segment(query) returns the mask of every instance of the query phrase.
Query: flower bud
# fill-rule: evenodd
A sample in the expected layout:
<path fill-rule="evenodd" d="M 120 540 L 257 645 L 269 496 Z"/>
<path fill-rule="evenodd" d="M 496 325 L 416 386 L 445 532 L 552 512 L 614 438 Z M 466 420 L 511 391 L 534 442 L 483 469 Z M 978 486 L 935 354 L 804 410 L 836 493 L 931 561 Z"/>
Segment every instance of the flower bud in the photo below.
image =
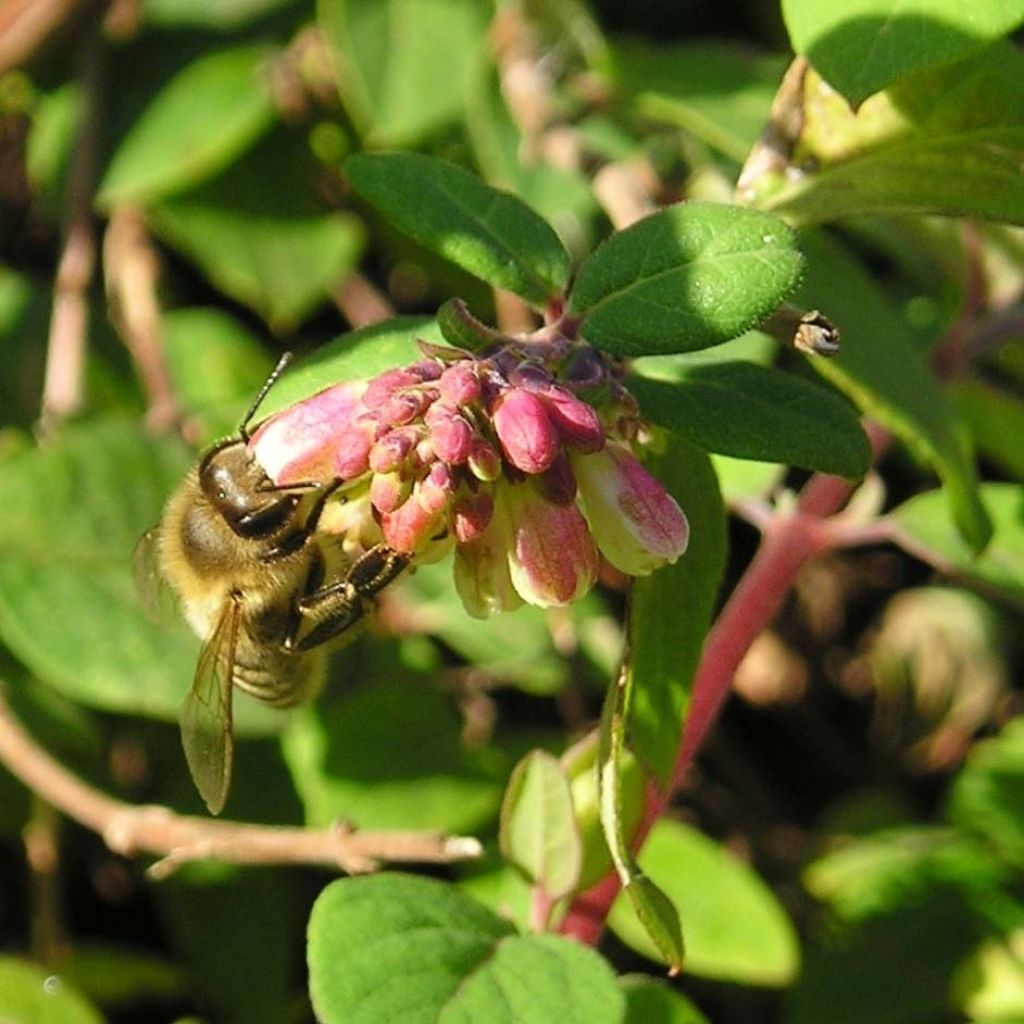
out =
<path fill-rule="evenodd" d="M 498 400 L 493 415 L 493 423 L 506 458 L 515 467 L 528 474 L 541 473 L 550 466 L 560 449 L 559 438 L 542 402 L 535 394 L 519 389 L 510 389 Z"/>
<path fill-rule="evenodd" d="M 578 398 L 565 388 L 553 386 L 541 396 L 549 416 L 562 438 L 579 451 L 588 452 L 599 451 L 605 444 L 605 433 L 597 413 L 590 405 Z"/>
<path fill-rule="evenodd" d="M 398 472 L 387 472 L 385 473 L 375 473 L 371 481 L 369 494 L 372 505 L 379 511 L 383 513 L 393 512 L 407 500 L 412 491 L 412 485 L 410 480 Z"/>
<path fill-rule="evenodd" d="M 428 411 L 426 422 L 430 431 L 430 440 L 437 457 L 443 461 L 457 465 L 465 463 L 469 457 L 474 436 L 474 432 L 469 422 L 455 411 L 439 403 L 435 403 Z"/>
<path fill-rule="evenodd" d="M 397 428 L 389 431 L 373 444 L 368 457 L 369 467 L 376 473 L 388 473 L 398 468 L 407 460 L 419 438 L 419 431 L 415 428 Z"/>
<path fill-rule="evenodd" d="M 457 363 L 446 368 L 439 379 L 438 385 L 441 397 L 445 402 L 454 407 L 459 407 L 470 404 L 478 400 L 481 394 L 481 387 L 475 364 L 467 362 Z"/>
<path fill-rule="evenodd" d="M 484 532 L 491 520 L 494 508 L 493 496 L 485 491 L 472 495 L 460 497 L 453 508 L 452 521 L 453 528 L 457 541 L 462 545 L 475 540 Z"/>
<path fill-rule="evenodd" d="M 493 482 L 501 475 L 501 461 L 498 453 L 491 444 L 479 438 L 474 438 L 471 445 L 468 461 L 468 465 L 475 478 L 484 482 Z"/>
<path fill-rule="evenodd" d="M 384 372 L 371 380 L 366 390 L 363 400 L 366 407 L 371 410 L 376 410 L 380 408 L 396 393 L 404 389 L 421 383 L 419 377 L 407 369 L 395 369 Z"/>

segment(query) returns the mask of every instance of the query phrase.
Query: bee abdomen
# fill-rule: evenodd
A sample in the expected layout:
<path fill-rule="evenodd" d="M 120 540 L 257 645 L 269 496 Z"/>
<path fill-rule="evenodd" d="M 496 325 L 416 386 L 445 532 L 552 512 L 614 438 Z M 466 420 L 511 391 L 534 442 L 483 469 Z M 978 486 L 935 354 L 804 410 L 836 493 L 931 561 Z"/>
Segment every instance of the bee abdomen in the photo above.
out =
<path fill-rule="evenodd" d="M 305 655 L 301 657 L 283 655 L 279 658 L 270 660 L 263 658 L 260 664 L 247 665 L 240 659 L 236 659 L 233 675 L 233 683 L 240 689 L 262 702 L 274 707 L 284 708 L 293 706 L 312 696 L 319 687 L 323 671 L 323 663 L 321 657 Z"/>

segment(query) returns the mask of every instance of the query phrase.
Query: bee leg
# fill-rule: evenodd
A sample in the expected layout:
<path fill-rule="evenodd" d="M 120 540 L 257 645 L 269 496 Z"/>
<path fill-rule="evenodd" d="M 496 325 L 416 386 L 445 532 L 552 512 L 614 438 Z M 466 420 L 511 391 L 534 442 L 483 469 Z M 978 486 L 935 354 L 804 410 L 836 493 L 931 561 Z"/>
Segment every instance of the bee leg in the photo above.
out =
<path fill-rule="evenodd" d="M 395 551 L 383 544 L 378 544 L 368 550 L 353 563 L 345 577 L 346 582 L 350 583 L 357 593 L 367 597 L 374 596 L 395 580 L 410 563 L 412 559 L 411 555 Z"/>
<path fill-rule="evenodd" d="M 285 639 L 284 646 L 288 651 L 303 651 L 312 649 L 344 633 L 363 619 L 371 605 L 353 586 L 346 578 L 307 594 L 294 603 L 297 620 L 295 628 Z M 311 626 L 303 633 L 303 627 L 311 622 Z"/>
<path fill-rule="evenodd" d="M 262 554 L 261 560 L 265 562 L 273 562 L 287 557 L 301 550 L 313 535 L 328 499 L 331 495 L 342 483 L 341 478 L 336 478 L 329 483 L 323 486 L 302 526 L 286 536 L 277 544 Z"/>

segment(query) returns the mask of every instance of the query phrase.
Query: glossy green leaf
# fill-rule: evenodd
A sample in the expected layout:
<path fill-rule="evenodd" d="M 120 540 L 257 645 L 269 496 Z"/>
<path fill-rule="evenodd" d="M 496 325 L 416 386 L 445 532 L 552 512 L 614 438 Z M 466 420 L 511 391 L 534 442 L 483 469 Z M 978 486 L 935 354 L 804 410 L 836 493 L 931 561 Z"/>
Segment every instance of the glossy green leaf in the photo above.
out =
<path fill-rule="evenodd" d="M 629 726 L 635 752 L 663 783 L 669 779 L 675 762 L 690 696 L 690 690 L 724 570 L 727 538 L 725 512 L 712 468 L 705 453 L 670 433 L 662 450 L 648 460 L 647 467 L 664 484 L 686 514 L 690 525 L 690 544 L 679 561 L 633 583 L 629 611 L 630 658 L 628 668 L 633 678 L 633 703 Z"/>
<path fill-rule="evenodd" d="M 871 462 L 870 445 L 852 406 L 840 396 L 791 374 L 745 362 L 738 361 L 694 366 L 673 383 L 632 377 L 627 385 L 639 402 L 644 418 L 670 429 L 703 449 L 737 457 L 793 465 L 852 478 L 863 476 Z"/>
<path fill-rule="evenodd" d="M 793 924 L 764 882 L 748 867 L 721 846 L 690 827 L 674 821 L 658 821 L 639 856 L 640 868 L 671 897 L 679 910 L 687 938 L 686 971 L 695 975 L 747 984 L 779 986 L 789 984 L 799 969 L 799 948 Z M 623 896 L 615 902 L 609 921 L 616 934 L 631 947 L 657 960 L 656 952 Z"/>
<path fill-rule="evenodd" d="M 315 903 L 309 923 L 307 953 L 314 1010 L 323 1024 L 364 1024 L 398 1018 L 410 1024 L 436 1024 L 442 1011 L 469 975 L 493 955 L 495 945 L 512 933 L 511 926 L 458 890 L 439 881 L 399 874 L 385 874 L 335 881 L 323 890 Z"/>
<path fill-rule="evenodd" d="M 752 498 L 764 498 L 780 484 L 786 471 L 784 466 L 712 454 L 712 462 L 718 481 L 719 488 L 726 505 L 732 507 L 739 501 Z"/>
<path fill-rule="evenodd" d="M 352 674 L 363 682 L 335 700 L 307 707 L 297 714 L 283 738 L 285 756 L 304 807 L 307 824 L 323 828 L 342 818 L 364 828 L 440 829 L 454 832 L 471 831 L 495 815 L 501 799 L 501 782 L 478 765 L 461 741 L 459 716 L 449 702 L 423 679 L 369 679 L 361 672 Z"/>
<path fill-rule="evenodd" d="M 800 280 L 803 264 L 791 230 L 775 218 L 751 209 L 692 201 L 666 208 L 609 237 L 582 265 L 570 295 L 570 312 L 581 320 L 581 336 L 612 355 L 649 355 L 688 351 L 720 344 L 742 333 L 767 316 Z"/>
<path fill-rule="evenodd" d="M 30 962 L 9 956 L 0 957 L 0 1020 L 5 1024 L 102 1024 L 103 1017 L 89 1002 L 56 973 Z"/>
<path fill-rule="evenodd" d="M 853 113 L 831 89 L 812 74 L 805 85 L 806 118 L 796 159 L 814 170 L 786 184 L 762 204 L 806 225 L 870 212 L 960 214 L 1019 223 L 1024 215 L 1024 190 L 1016 170 L 1024 153 L 1024 54 L 1007 42 L 951 65 L 915 74 L 866 102 L 861 109 Z"/>
<path fill-rule="evenodd" d="M 670 975 L 682 970 L 685 954 L 679 913 L 670 897 L 649 878 L 643 874 L 635 873 L 623 885 L 623 895 L 629 903 L 636 919 L 642 927 L 646 938 L 657 953 L 657 958 L 668 966 Z"/>
<path fill-rule="evenodd" d="M 514 292 L 541 308 L 562 292 L 569 278 L 569 258 L 553 229 L 518 198 L 493 188 L 458 167 L 418 153 L 389 153 L 385 154 L 358 154 L 346 160 L 345 171 L 354 189 L 398 229 L 421 244 L 492 285 Z"/>
<path fill-rule="evenodd" d="M 573 890 L 579 878 L 582 854 L 580 831 L 575 819 L 569 781 L 557 758 L 544 751 L 534 750 L 518 763 L 510 776 L 501 810 L 499 841 L 502 856 L 553 899 L 560 899 Z"/>
<path fill-rule="evenodd" d="M 964 767 L 957 776 L 950 794 L 947 809 L 947 818 L 966 832 L 982 836 L 1007 860 L 1016 865 L 1024 865 L 1024 720 L 1018 719 L 1008 723 L 999 735 L 978 744 L 972 750 Z"/>
<path fill-rule="evenodd" d="M 260 410 L 260 417 L 269 415 L 341 382 L 368 379 L 390 369 L 403 366 L 422 358 L 422 353 L 416 344 L 417 338 L 436 344 L 446 344 L 434 318 L 418 317 L 399 317 L 347 333 L 322 346 L 289 368 L 267 397 Z"/>
<path fill-rule="evenodd" d="M 994 529 L 992 540 L 983 553 L 976 555 L 965 541 L 952 521 L 941 491 L 932 491 L 916 496 L 895 509 L 892 514 L 892 536 L 895 542 L 942 571 L 977 582 L 1018 602 L 1024 602 L 1024 488 L 1020 485 L 1000 483 L 981 484 L 980 493 L 992 518 Z"/>
<path fill-rule="evenodd" d="M 626 1013 L 623 1024 L 709 1024 L 708 1020 L 689 999 L 676 991 L 667 983 L 649 976 L 636 974 L 623 976 L 618 981 L 626 997 Z"/>
<path fill-rule="evenodd" d="M 318 22 L 334 58 L 342 102 L 370 146 L 411 146 L 458 116 L 463 107 L 469 61 L 481 45 L 490 13 L 487 3 L 478 0 L 318 0 Z"/>
<path fill-rule="evenodd" d="M 797 299 L 808 308 L 825 308 L 844 336 L 841 351 L 833 358 L 812 360 L 811 365 L 855 402 L 862 411 L 892 431 L 937 472 L 943 483 L 959 530 L 973 549 L 983 548 L 992 530 L 979 496 L 976 471 L 969 441 L 952 405 L 927 366 L 917 342 L 891 302 L 860 265 L 836 243 L 817 233 L 807 233 L 801 242 L 808 258 L 808 273 Z"/>
<path fill-rule="evenodd" d="M 267 65 L 274 51 L 264 45 L 245 45 L 211 51 L 186 67 L 152 101 L 121 142 L 113 156 L 100 185 L 97 201 L 105 210 L 122 203 L 147 204 L 198 184 L 229 164 L 268 128 L 274 116 Z"/>
<path fill-rule="evenodd" d="M 616 75 L 621 88 L 627 93 L 637 113 L 643 118 L 677 125 L 737 162 L 742 163 L 761 133 L 785 67 L 785 60 L 777 56 L 757 55 L 736 46 L 707 43 L 672 43 L 663 39 L 648 42 L 634 39 L 622 41 L 616 48 Z"/>
<path fill-rule="evenodd" d="M 987 0 L 981 4 L 966 5 L 957 0 L 913 0 L 895 6 L 888 0 L 834 0 L 826 5 L 815 0 L 783 0 L 783 13 L 794 49 L 809 60 L 828 82 L 854 106 L 909 72 L 956 60 L 990 44 L 1024 21 L 1024 4 L 1019 0 Z"/>

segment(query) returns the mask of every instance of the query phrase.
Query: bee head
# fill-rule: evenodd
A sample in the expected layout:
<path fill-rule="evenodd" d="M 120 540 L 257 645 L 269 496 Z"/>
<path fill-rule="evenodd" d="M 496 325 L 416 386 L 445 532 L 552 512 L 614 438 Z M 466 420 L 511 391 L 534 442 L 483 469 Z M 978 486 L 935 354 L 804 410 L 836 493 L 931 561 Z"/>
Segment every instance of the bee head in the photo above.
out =
<path fill-rule="evenodd" d="M 223 443 L 206 454 L 199 466 L 199 483 L 204 495 L 237 535 L 247 538 L 260 538 L 273 534 L 292 516 L 300 497 L 292 492 L 276 488 L 250 451 L 244 439 L 235 439 Z"/>

